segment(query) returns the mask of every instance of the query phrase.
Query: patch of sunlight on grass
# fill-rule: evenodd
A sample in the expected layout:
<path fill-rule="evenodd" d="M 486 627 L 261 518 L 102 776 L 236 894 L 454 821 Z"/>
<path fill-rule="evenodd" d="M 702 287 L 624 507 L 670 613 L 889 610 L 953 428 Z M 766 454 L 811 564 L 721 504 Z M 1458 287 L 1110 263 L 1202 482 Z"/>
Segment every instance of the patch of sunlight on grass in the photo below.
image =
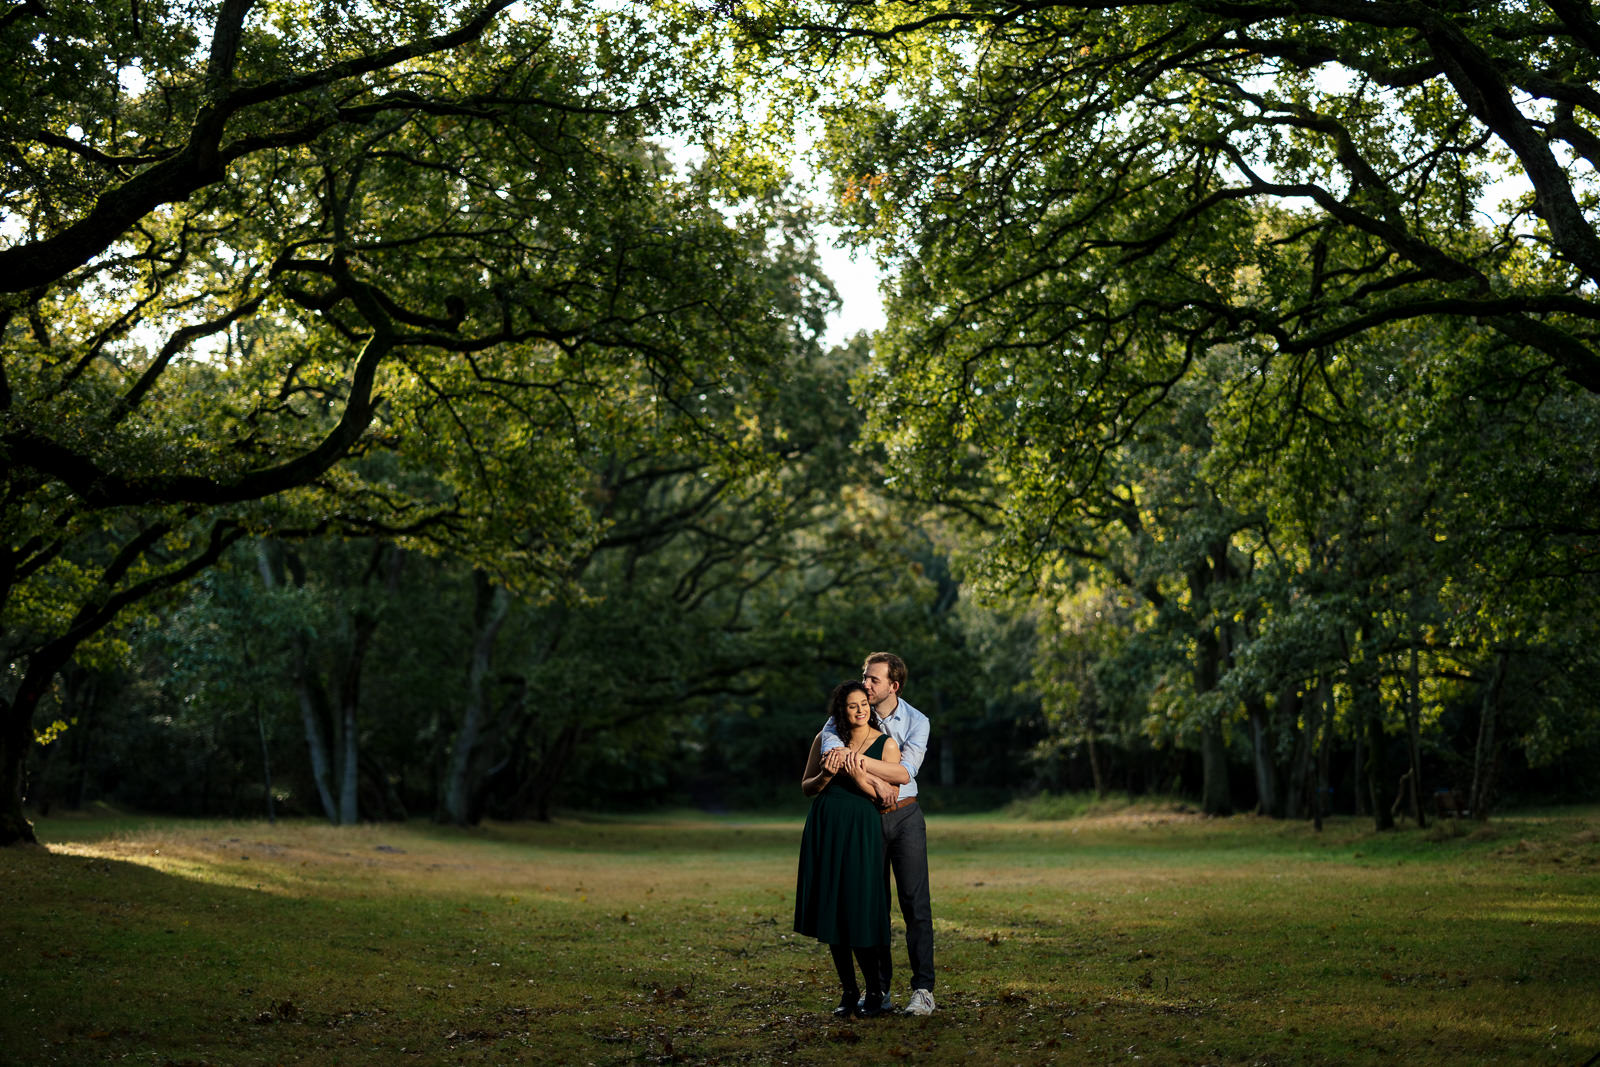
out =
<path fill-rule="evenodd" d="M 219 866 L 207 860 L 163 853 L 158 848 L 147 853 L 131 853 L 128 849 L 80 844 L 59 844 L 48 846 L 50 852 L 61 855 L 107 860 L 113 859 L 148 868 L 169 875 L 211 885 L 284 894 L 293 894 L 294 888 L 280 881 L 265 883 L 237 870 Z"/>
<path fill-rule="evenodd" d="M 838 1025 L 828 1013 L 837 996 L 826 948 L 789 931 L 800 818 L 723 818 L 676 812 L 453 830 L 428 824 L 336 827 L 315 823 L 70 823 L 41 822 L 47 850 L 0 850 L 0 883 L 11 908 L 0 934 L 1 979 L 16 1010 L 0 1019 L 0 1047 L 20 1062 L 391 1063 L 395 1062 L 738 1063 L 911 1062 L 922 1064 L 1096 1062 L 1452 1065 L 1463 1062 L 1583 1063 L 1600 1050 L 1591 997 L 1600 973 L 1592 942 L 1600 896 L 1593 813 L 1428 836 L 1412 831 L 1380 836 L 1356 820 L 1331 821 L 1327 832 L 1250 817 L 1204 820 L 1169 812 L 1100 813 L 1069 821 L 929 815 L 940 1009 L 931 1017 Z M 902 934 L 896 933 L 897 980 L 904 985 Z"/>
<path fill-rule="evenodd" d="M 1600 895 L 1539 892 L 1535 894 L 1524 894 L 1477 906 L 1473 911 L 1479 916 L 1529 923 L 1555 923 L 1600 926 Z M 1600 943 L 1595 948 L 1600 952 Z"/>

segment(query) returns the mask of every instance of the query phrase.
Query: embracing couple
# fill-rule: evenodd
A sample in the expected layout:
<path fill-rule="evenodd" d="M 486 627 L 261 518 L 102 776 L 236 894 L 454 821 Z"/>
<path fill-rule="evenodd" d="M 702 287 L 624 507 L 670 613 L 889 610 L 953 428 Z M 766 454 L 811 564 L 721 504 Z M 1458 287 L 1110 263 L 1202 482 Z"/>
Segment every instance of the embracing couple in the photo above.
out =
<path fill-rule="evenodd" d="M 929 719 L 900 696 L 908 674 L 900 657 L 880 651 L 865 658 L 860 681 L 841 682 L 830 696 L 827 721 L 810 747 L 801 789 L 814 798 L 803 832 L 797 882 L 794 930 L 829 944 L 843 991 L 835 1016 L 871 1018 L 892 1011 L 888 881 L 892 872 L 904 921 L 912 978 L 907 1014 L 926 1015 L 933 1013 L 934 964 L 925 820 L 917 799 L 916 775 L 926 754 L 930 730 Z M 852 953 L 862 972 L 866 993 L 857 985 Z"/>

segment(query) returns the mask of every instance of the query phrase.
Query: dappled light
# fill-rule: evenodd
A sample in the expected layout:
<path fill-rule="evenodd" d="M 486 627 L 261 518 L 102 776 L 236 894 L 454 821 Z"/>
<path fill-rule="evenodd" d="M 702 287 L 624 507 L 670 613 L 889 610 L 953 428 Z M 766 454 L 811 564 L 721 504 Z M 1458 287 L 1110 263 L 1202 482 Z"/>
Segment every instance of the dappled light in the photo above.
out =
<path fill-rule="evenodd" d="M 1493 840 L 1433 842 L 1417 832 L 1381 837 L 1353 820 L 1333 824 L 1314 849 L 1266 819 L 1148 821 L 1110 818 L 1042 823 L 974 815 L 930 818 L 940 1010 L 928 1018 L 834 1025 L 827 1016 L 832 978 L 824 947 L 791 932 L 798 819 L 716 817 L 680 812 L 633 818 L 563 818 L 549 825 L 493 824 L 465 833 L 415 825 L 219 824 L 62 824 L 72 837 L 45 850 L 0 852 L 0 877 L 19 890 L 15 924 L 0 943 L 49 1014 L 13 1014 L 0 1029 L 6 1046 L 76 1057 L 88 1050 L 263 1063 L 337 1055 L 349 1063 L 384 1063 L 403 1048 L 426 1057 L 543 1055 L 546 1059 L 621 1062 L 665 1054 L 687 1062 L 821 1060 L 846 1039 L 858 1056 L 961 1064 L 977 1045 L 1005 1062 L 1135 1055 L 1162 1062 L 1448 1063 L 1516 1054 L 1533 1062 L 1581 1062 L 1600 1048 L 1589 999 L 1600 974 L 1592 950 L 1600 891 L 1599 813 L 1503 824 L 1508 838 L 1567 849 L 1564 864 L 1531 866 Z M 251 1046 L 224 1054 L 236 1026 L 250 1026 Z"/>
<path fill-rule="evenodd" d="M 0 816 L 0 1060 L 33 1063 L 1081 1064 L 1600 1064 L 1600 197 L 1600 5 L 1551 0 L 1511 4 L 1241 4 L 1231 0 L 395 0 L 357 4 L 197 0 L 102 5 L 12 0 L 0 9 Z M 899 968 L 885 992 L 884 906 Z"/>

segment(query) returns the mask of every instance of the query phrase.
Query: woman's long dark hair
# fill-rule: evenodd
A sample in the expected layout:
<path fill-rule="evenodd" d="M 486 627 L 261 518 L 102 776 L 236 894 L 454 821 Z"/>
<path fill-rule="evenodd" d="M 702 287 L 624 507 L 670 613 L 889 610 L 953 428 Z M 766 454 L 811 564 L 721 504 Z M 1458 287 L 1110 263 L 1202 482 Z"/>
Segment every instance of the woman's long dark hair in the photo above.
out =
<path fill-rule="evenodd" d="M 830 696 L 827 710 L 836 734 L 843 736 L 843 718 L 848 700 L 851 694 L 858 691 L 867 696 L 867 689 L 860 681 L 852 679 L 839 683 L 833 690 Z M 881 723 L 874 710 L 869 714 L 869 725 L 874 729 L 881 730 Z"/>

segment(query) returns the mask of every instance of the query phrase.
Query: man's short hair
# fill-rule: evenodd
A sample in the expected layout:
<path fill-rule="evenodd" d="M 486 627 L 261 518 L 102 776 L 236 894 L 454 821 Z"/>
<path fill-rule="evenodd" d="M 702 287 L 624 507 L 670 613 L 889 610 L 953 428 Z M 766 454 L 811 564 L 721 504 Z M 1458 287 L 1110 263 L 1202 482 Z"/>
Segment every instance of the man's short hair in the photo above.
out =
<path fill-rule="evenodd" d="M 902 691 L 908 676 L 906 665 L 902 659 L 893 653 L 883 652 L 874 652 L 866 657 L 862 666 L 863 673 L 867 671 L 873 663 L 885 663 L 889 680 L 895 686 L 896 692 Z"/>

